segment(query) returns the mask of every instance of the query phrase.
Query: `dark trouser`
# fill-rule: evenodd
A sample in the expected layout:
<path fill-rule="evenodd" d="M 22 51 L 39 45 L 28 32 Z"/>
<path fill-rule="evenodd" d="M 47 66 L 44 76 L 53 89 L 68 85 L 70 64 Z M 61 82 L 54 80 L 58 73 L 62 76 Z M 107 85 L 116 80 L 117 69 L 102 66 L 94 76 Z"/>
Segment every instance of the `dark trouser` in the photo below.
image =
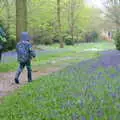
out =
<path fill-rule="evenodd" d="M 2 50 L 0 50 L 0 61 L 1 63 L 2 55 Z"/>
<path fill-rule="evenodd" d="M 24 63 L 20 63 L 20 65 L 16 74 L 15 78 L 18 80 L 20 75 L 24 68 L 26 66 L 28 73 L 28 82 L 31 82 L 32 80 L 32 74 L 31 63 L 32 62 L 28 61 Z"/>

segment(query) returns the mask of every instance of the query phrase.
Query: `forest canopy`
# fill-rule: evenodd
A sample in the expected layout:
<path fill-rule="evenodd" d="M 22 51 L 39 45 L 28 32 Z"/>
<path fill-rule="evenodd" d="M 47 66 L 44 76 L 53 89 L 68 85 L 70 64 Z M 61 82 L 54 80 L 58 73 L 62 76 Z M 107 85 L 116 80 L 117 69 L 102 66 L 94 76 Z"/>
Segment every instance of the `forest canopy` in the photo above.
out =
<path fill-rule="evenodd" d="M 22 31 L 23 31 L 21 27 L 22 25 L 26 26 L 24 30 L 28 31 L 31 35 L 35 44 L 51 44 L 56 42 L 60 42 L 61 38 L 63 43 L 64 42 L 68 44 L 74 44 L 74 42 L 81 42 L 88 41 L 84 38 L 86 38 L 86 34 L 92 34 L 97 35 L 98 29 L 100 25 L 100 16 L 101 12 L 99 9 L 87 6 L 84 0 L 6 0 L 2 1 L 2 0 L 0 2 L 0 21 L 6 31 L 8 35 L 9 44 L 10 43 L 12 43 L 18 41 L 18 38 L 16 38 L 16 29 L 18 30 L 18 34 Z M 17 19 L 19 21 L 24 21 L 22 22 L 16 23 Z M 20 18 L 19 17 L 20 15 L 24 17 Z M 18 27 L 16 28 L 16 27 L 18 23 Z M 24 4 L 21 3 L 24 2 Z"/>

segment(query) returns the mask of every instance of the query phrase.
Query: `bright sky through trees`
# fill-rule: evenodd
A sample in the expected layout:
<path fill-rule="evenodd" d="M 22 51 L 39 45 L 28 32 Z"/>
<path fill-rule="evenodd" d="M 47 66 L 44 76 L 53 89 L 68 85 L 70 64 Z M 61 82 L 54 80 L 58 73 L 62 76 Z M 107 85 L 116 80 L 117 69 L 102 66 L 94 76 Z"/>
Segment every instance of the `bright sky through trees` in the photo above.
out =
<path fill-rule="evenodd" d="M 88 5 L 102 9 L 104 8 L 103 5 L 103 1 L 105 0 L 85 0 Z"/>

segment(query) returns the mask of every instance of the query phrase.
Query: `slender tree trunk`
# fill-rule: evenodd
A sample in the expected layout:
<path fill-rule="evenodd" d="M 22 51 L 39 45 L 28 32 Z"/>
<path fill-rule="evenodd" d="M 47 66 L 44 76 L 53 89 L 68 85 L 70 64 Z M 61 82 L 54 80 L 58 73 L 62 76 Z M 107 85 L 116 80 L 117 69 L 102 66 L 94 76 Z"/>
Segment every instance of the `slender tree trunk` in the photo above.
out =
<path fill-rule="evenodd" d="M 9 1 L 8 0 L 5 1 L 6 3 L 5 2 L 6 6 L 7 20 L 7 31 L 9 34 L 10 24 L 10 17 L 11 19 L 10 14 L 10 8 Z"/>
<path fill-rule="evenodd" d="M 58 28 L 58 32 L 60 44 L 60 48 L 63 48 L 64 46 L 63 39 L 61 33 L 61 19 L 60 15 L 61 13 L 60 4 L 60 0 L 57 0 L 57 14 Z"/>
<path fill-rule="evenodd" d="M 74 41 L 74 21 L 75 23 L 74 18 L 74 0 L 71 0 L 71 33 L 72 41 Z"/>
<path fill-rule="evenodd" d="M 16 40 L 19 41 L 20 33 L 26 31 L 27 31 L 27 0 L 16 0 Z"/>

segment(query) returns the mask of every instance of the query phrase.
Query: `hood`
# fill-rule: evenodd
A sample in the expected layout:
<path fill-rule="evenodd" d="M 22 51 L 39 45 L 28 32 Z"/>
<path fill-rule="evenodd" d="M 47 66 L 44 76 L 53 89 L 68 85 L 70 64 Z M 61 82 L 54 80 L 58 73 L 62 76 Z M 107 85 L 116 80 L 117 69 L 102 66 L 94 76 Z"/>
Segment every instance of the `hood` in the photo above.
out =
<path fill-rule="evenodd" d="M 22 32 L 20 37 L 20 41 L 30 41 L 31 39 L 30 34 L 29 36 L 28 32 Z"/>

